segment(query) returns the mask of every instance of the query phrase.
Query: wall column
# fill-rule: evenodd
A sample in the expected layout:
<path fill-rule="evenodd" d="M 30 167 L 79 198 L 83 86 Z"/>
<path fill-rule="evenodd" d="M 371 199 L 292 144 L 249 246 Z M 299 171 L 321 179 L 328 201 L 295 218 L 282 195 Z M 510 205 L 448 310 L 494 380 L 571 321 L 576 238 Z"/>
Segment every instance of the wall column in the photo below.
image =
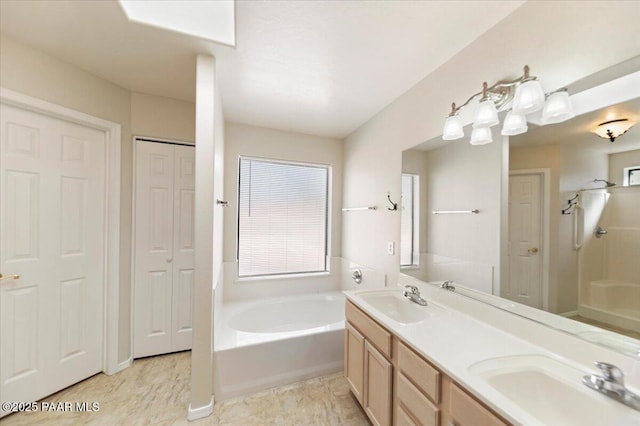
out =
<path fill-rule="evenodd" d="M 213 339 L 213 264 L 213 227 L 215 202 L 214 197 L 214 179 L 216 122 L 214 121 L 216 102 L 215 58 L 208 55 L 198 55 L 196 68 L 196 106 L 195 183 L 195 277 L 193 292 L 193 342 L 192 349 L 191 394 L 188 416 L 189 421 L 210 415 L 213 410 L 213 383 L 212 379 Z"/>

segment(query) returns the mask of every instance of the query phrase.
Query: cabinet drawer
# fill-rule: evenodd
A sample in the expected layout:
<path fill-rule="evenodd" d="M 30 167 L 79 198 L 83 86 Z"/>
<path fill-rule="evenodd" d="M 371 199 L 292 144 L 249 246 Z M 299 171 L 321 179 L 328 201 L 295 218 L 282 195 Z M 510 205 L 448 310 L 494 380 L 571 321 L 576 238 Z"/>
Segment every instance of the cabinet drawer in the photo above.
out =
<path fill-rule="evenodd" d="M 440 372 L 433 367 L 402 342 L 399 342 L 398 349 L 398 368 L 426 395 L 435 403 L 440 403 Z"/>
<path fill-rule="evenodd" d="M 379 325 L 358 308 L 347 300 L 346 307 L 346 319 L 357 329 L 363 334 L 365 338 L 369 341 L 384 355 L 388 358 L 391 358 L 391 347 L 392 341 L 391 334 L 385 329 Z"/>
<path fill-rule="evenodd" d="M 435 426 L 439 425 L 439 409 L 431 403 L 427 397 L 412 383 L 401 373 L 398 374 L 397 389 L 398 417 L 398 423 L 404 417 L 408 417 L 412 420 L 413 424 L 428 426 Z"/>
<path fill-rule="evenodd" d="M 450 404 L 449 411 L 455 425 L 462 426 L 504 426 L 508 425 L 477 401 L 456 385 L 452 383 L 450 389 Z"/>

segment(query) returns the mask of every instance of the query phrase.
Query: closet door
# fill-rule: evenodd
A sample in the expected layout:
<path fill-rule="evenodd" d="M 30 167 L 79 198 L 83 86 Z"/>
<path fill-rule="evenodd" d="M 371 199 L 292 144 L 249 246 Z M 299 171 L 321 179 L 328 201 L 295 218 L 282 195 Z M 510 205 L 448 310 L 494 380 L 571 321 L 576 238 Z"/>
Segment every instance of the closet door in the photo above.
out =
<path fill-rule="evenodd" d="M 192 292 L 194 281 L 194 237 L 195 165 L 195 149 L 190 146 L 176 146 L 174 160 L 174 209 L 173 232 L 173 283 L 172 306 L 172 344 L 171 351 L 177 351 L 190 349 L 192 340 L 192 307 L 193 303 Z"/>
<path fill-rule="evenodd" d="M 174 145 L 140 141 L 136 141 L 135 229 L 134 310 L 134 358 L 170 352 L 172 335 L 173 261 L 174 185 Z"/>

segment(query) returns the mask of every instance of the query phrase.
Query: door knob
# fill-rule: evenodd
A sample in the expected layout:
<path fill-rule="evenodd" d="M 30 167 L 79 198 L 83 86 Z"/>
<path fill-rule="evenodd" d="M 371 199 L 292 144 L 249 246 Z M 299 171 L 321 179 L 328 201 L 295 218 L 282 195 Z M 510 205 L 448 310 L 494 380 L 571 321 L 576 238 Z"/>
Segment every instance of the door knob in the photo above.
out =
<path fill-rule="evenodd" d="M 528 251 L 533 254 L 537 253 L 538 252 L 538 248 L 536 247 L 532 247 L 534 248 L 530 248 Z"/>
<path fill-rule="evenodd" d="M 171 263 L 173 259 L 171 258 L 167 258 L 166 261 L 166 263 Z"/>
<path fill-rule="evenodd" d="M 20 275 L 16 274 L 11 275 L 7 276 L 4 275 L 0 273 L 0 280 L 7 279 L 11 279 L 16 280 L 20 279 Z"/>

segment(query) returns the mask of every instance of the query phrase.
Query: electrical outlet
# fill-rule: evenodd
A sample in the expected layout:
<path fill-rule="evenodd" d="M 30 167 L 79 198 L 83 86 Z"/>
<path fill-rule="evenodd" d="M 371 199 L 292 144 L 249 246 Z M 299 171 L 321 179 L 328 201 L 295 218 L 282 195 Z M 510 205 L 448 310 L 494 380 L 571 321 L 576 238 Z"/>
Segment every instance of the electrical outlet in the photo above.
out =
<path fill-rule="evenodd" d="M 387 253 L 390 255 L 394 255 L 395 253 L 395 243 L 392 241 L 387 243 Z"/>

